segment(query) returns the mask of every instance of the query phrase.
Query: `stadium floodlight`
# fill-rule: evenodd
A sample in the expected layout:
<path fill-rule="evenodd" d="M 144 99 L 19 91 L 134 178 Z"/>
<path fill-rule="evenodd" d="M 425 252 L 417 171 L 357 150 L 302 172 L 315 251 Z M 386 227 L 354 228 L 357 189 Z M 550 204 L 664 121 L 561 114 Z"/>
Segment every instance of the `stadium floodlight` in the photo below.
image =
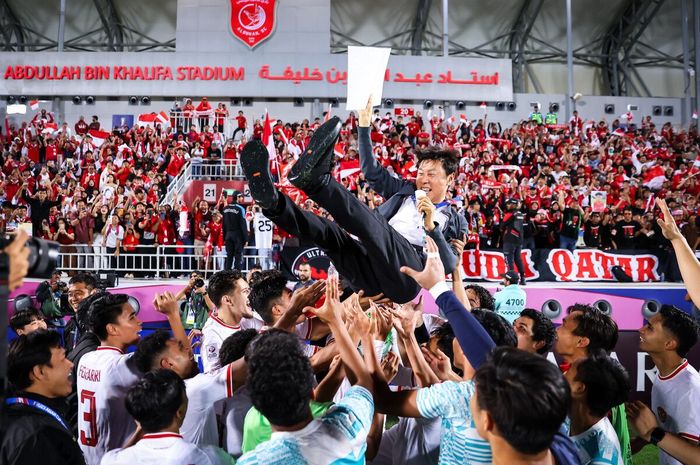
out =
<path fill-rule="evenodd" d="M 245 98 L 247 99 L 243 99 L 242 104 L 244 106 L 245 106 L 249 107 L 253 105 L 253 100 L 249 98 Z"/>
<path fill-rule="evenodd" d="M 495 106 L 496 111 L 501 111 L 505 110 L 506 104 L 505 102 L 500 101 L 496 103 Z"/>
<path fill-rule="evenodd" d="M 295 97 L 293 100 L 293 106 L 296 107 L 303 107 L 304 105 L 304 99 L 300 97 Z"/>
<path fill-rule="evenodd" d="M 7 96 L 6 100 L 8 105 L 12 105 L 16 103 L 16 97 L 14 96 Z"/>
<path fill-rule="evenodd" d="M 141 104 L 144 105 L 150 105 L 151 101 L 151 98 L 147 96 L 143 96 L 142 98 L 141 96 Z"/>
<path fill-rule="evenodd" d="M 674 115 L 674 107 L 672 106 L 664 106 L 663 110 L 664 116 L 670 117 Z"/>
<path fill-rule="evenodd" d="M 26 96 L 22 95 L 18 98 L 18 102 L 21 104 L 26 104 L 28 100 L 28 98 Z"/>
<path fill-rule="evenodd" d="M 86 97 L 85 100 L 87 104 L 91 105 L 95 103 L 95 97 L 91 95 L 90 95 Z"/>
<path fill-rule="evenodd" d="M 139 100 L 136 96 L 132 96 L 128 98 L 129 105 L 137 105 Z"/>
<path fill-rule="evenodd" d="M 558 113 L 560 109 L 560 107 L 559 103 L 555 102 L 551 102 L 549 106 L 549 112 L 552 113 Z"/>
<path fill-rule="evenodd" d="M 652 107 L 652 114 L 655 116 L 661 116 L 662 114 L 662 108 L 660 105 L 656 105 Z"/>
<path fill-rule="evenodd" d="M 433 107 L 433 103 L 432 100 L 424 100 L 423 105 L 424 108 L 426 109 L 430 109 Z"/>
<path fill-rule="evenodd" d="M 455 106 L 457 110 L 464 110 L 466 106 L 466 104 L 465 102 L 460 100 L 455 103 Z"/>
<path fill-rule="evenodd" d="M 331 98 L 329 101 L 331 107 L 335 108 L 339 107 L 339 103 L 340 103 L 338 98 Z"/>
<path fill-rule="evenodd" d="M 508 112 L 509 111 L 515 111 L 517 107 L 517 104 L 514 102 L 509 102 L 507 105 Z"/>
<path fill-rule="evenodd" d="M 383 104 L 384 108 L 393 108 L 394 106 L 394 100 L 390 98 L 387 98 L 386 100 L 385 98 Z"/>
<path fill-rule="evenodd" d="M 604 108 L 604 112 L 607 114 L 614 114 L 615 112 L 615 105 L 613 104 L 605 104 Z"/>
<path fill-rule="evenodd" d="M 82 97 L 77 95 L 72 98 L 73 105 L 80 105 L 82 102 Z"/>

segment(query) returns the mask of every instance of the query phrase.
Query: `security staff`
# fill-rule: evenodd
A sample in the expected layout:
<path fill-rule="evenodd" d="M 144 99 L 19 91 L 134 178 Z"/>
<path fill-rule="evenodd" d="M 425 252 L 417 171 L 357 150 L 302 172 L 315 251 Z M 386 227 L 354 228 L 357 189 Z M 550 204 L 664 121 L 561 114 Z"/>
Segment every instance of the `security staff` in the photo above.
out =
<path fill-rule="evenodd" d="M 508 199 L 506 202 L 506 213 L 501 228 L 503 235 L 503 254 L 509 271 L 514 271 L 516 265 L 521 277 L 521 284 L 525 284 L 524 266 L 521 258 L 524 233 L 524 214 L 519 211 L 519 201 L 516 199 Z"/>
<path fill-rule="evenodd" d="M 558 120 L 558 118 L 557 114 L 551 111 L 546 114 L 545 119 L 545 124 L 548 125 L 556 125 Z"/>
<path fill-rule="evenodd" d="M 502 284 L 506 287 L 494 295 L 495 305 L 495 311 L 510 323 L 514 323 L 526 306 L 526 293 L 518 286 L 519 278 L 518 274 L 513 271 L 509 271 L 501 276 L 503 279 Z"/>
<path fill-rule="evenodd" d="M 241 270 L 243 266 L 242 258 L 243 250 L 248 241 L 248 228 L 245 216 L 245 208 L 238 203 L 243 200 L 243 196 L 241 192 L 234 190 L 232 196 L 232 201 L 223 210 L 223 230 L 226 254 L 224 269 L 231 269 L 235 264 L 235 268 Z"/>
<path fill-rule="evenodd" d="M 540 113 L 539 108 L 535 108 L 533 112 L 530 115 L 529 119 L 539 125 L 543 124 L 543 116 L 541 112 Z"/>

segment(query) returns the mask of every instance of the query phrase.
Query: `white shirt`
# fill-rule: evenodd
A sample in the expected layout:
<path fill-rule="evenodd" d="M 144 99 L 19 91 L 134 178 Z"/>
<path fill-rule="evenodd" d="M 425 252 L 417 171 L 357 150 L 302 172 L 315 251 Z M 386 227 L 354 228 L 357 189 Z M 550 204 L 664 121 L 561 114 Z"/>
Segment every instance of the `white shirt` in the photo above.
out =
<path fill-rule="evenodd" d="M 652 389 L 652 409 L 664 430 L 680 436 L 696 444 L 700 441 L 700 373 L 685 360 L 679 367 L 667 376 L 663 377 L 657 373 Z M 660 449 L 660 465 L 679 465 L 681 463 Z"/>
<path fill-rule="evenodd" d="M 246 386 L 243 386 L 235 391 L 233 397 L 225 400 L 224 414 L 225 424 L 225 441 L 226 451 L 236 459 L 240 457 L 242 453 L 242 446 L 245 417 L 252 406 L 250 395 Z"/>
<path fill-rule="evenodd" d="M 106 232 L 106 241 L 105 246 L 111 248 L 116 248 L 117 240 L 122 241 L 124 237 L 124 228 L 120 225 L 114 226 L 110 223 L 107 227 Z"/>
<path fill-rule="evenodd" d="M 197 446 L 184 440 L 181 435 L 174 433 L 151 433 L 146 435 L 132 447 L 110 451 L 103 457 L 102 465 L 213 465 L 235 464 L 233 458 L 217 447 L 209 446 Z"/>
<path fill-rule="evenodd" d="M 202 329 L 202 344 L 201 355 L 204 372 L 209 372 L 219 367 L 219 350 L 225 339 L 242 329 L 254 329 L 258 330 L 263 326 L 263 322 L 255 318 L 243 318 L 239 324 L 234 326 L 227 324 L 212 314 L 207 320 Z"/>
<path fill-rule="evenodd" d="M 607 417 L 603 417 L 601 420 L 582 433 L 575 435 L 570 438 L 576 447 L 581 465 L 624 465 L 620 444 L 616 432 Z"/>
<path fill-rule="evenodd" d="M 423 214 L 418 211 L 413 197 L 410 196 L 405 198 L 401 206 L 394 216 L 389 221 L 389 225 L 393 227 L 397 232 L 405 238 L 412 244 L 419 247 L 423 247 L 426 234 L 424 228 Z M 445 206 L 437 209 L 433 216 L 433 220 L 438 223 L 440 230 L 444 227 L 447 221 L 447 217 L 442 210 L 448 206 Z"/>
<path fill-rule="evenodd" d="M 253 225 L 255 236 L 255 245 L 257 249 L 271 249 L 272 247 L 273 224 L 271 220 L 266 217 L 261 213 L 255 213 L 253 221 Z"/>
<path fill-rule="evenodd" d="M 232 364 L 205 374 L 201 373 L 184 381 L 188 398 L 188 406 L 184 421 L 181 427 L 181 434 L 185 440 L 197 445 L 210 445 L 215 446 L 219 444 L 219 438 L 215 403 L 233 396 Z"/>
<path fill-rule="evenodd" d="M 77 371 L 78 415 L 78 442 L 88 465 L 99 465 L 103 455 L 108 451 L 122 446 L 136 428 L 136 424 L 126 409 L 124 402 L 128 389 L 140 378 L 140 373 L 134 371 L 126 364 L 132 354 L 124 354 L 120 349 L 101 345 L 97 350 L 84 355 L 80 360 Z"/>

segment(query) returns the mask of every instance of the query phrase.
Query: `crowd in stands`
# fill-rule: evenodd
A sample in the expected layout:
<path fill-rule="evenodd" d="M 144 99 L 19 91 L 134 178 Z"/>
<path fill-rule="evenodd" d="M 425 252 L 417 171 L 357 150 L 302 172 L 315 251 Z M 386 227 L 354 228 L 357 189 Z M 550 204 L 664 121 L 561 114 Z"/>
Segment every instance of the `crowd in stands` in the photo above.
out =
<path fill-rule="evenodd" d="M 502 225 L 508 200 L 517 199 L 525 218 L 523 249 L 591 247 L 605 249 L 671 250 L 656 223 L 655 198 L 665 199 L 693 251 L 700 246 L 699 198 L 700 190 L 697 127 L 678 131 L 668 123 L 658 125 L 649 115 L 637 120 L 629 113 L 611 122 L 586 120 L 576 113 L 567 124 L 556 124 L 556 114 L 543 118 L 535 112 L 530 119 L 506 128 L 487 117 L 471 121 L 464 115 L 445 117 L 442 109 L 404 116 L 376 111 L 371 130 L 374 152 L 382 166 L 401 178 L 415 177 L 414 149 L 436 144 L 455 148 L 461 155 L 460 166 L 447 198 L 467 219 L 469 225 L 468 248 L 502 248 Z M 33 235 L 61 242 L 64 252 L 102 252 L 111 255 L 133 253 L 140 244 L 140 253 L 150 253 L 157 245 L 208 243 L 220 250 L 223 246 L 215 212 L 227 203 L 189 206 L 160 204 L 169 182 L 182 171 L 187 163 L 234 166 L 246 140 L 263 138 L 264 119 L 249 120 L 240 110 L 225 135 L 224 120 L 230 116 L 224 103 L 214 110 L 205 97 L 196 107 L 189 98 L 169 122 L 118 128 L 106 134 L 96 115 L 89 124 L 82 118 L 71 128 L 66 122 L 58 126 L 51 113 L 41 109 L 31 122 L 8 128 L 3 135 L 0 231 L 11 232 L 21 224 L 31 222 Z M 271 164 L 272 173 L 283 189 L 305 208 L 324 214 L 286 181 L 286 175 L 322 120 L 296 122 L 272 121 L 271 128 L 278 156 Z M 336 150 L 338 179 L 373 209 L 384 200 L 369 187 L 358 168 L 357 119 L 352 112 L 345 122 Z M 275 227 L 274 244 L 282 244 L 289 236 Z M 247 205 L 247 219 L 250 227 L 254 211 Z M 106 137 L 97 141 L 94 130 Z"/>

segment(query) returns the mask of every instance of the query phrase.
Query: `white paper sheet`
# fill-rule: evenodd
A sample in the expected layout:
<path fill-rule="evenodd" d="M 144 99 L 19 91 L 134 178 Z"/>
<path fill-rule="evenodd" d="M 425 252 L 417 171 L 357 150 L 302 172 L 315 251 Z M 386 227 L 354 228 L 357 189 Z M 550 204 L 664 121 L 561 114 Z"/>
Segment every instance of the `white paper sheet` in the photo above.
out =
<path fill-rule="evenodd" d="M 385 74 L 390 54 L 391 48 L 370 47 L 348 46 L 348 53 L 347 110 L 360 110 L 365 108 L 370 95 L 372 96 L 372 105 L 377 107 L 381 102 Z"/>

